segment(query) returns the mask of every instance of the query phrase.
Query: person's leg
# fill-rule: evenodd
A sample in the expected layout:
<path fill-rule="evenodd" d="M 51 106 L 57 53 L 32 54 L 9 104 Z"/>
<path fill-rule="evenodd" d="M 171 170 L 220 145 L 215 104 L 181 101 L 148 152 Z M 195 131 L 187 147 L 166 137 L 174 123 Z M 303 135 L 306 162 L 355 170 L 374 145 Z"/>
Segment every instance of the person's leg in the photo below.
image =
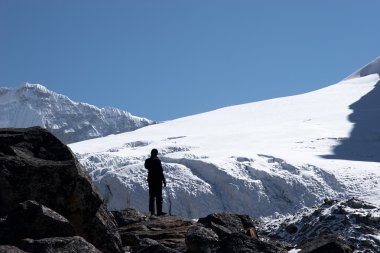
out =
<path fill-rule="evenodd" d="M 155 214 L 155 190 L 153 186 L 154 185 L 149 185 L 149 210 L 152 216 L 153 215 Z"/>
<path fill-rule="evenodd" d="M 160 186 L 157 186 L 156 191 L 156 203 L 157 211 L 157 215 L 163 215 L 164 213 L 162 211 L 163 200 L 162 195 L 162 185 L 158 185 Z"/>

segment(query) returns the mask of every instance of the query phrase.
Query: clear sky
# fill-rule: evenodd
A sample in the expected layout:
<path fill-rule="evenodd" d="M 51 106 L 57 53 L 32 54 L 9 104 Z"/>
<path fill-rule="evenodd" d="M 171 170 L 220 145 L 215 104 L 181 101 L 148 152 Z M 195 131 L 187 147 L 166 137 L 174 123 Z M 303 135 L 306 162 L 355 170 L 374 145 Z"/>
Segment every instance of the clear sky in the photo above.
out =
<path fill-rule="evenodd" d="M 228 106 L 311 91 L 337 82 L 380 55 L 380 36 L 379 19 L 380 1 L 376 0 L 287 0 L 228 0 L 109 0 L 0 0 L 0 86 L 16 87 L 25 82 L 39 83 L 54 91 L 64 94 L 76 101 L 86 102 L 100 107 L 109 106 L 127 110 L 136 115 L 156 120 L 167 120 Z"/>

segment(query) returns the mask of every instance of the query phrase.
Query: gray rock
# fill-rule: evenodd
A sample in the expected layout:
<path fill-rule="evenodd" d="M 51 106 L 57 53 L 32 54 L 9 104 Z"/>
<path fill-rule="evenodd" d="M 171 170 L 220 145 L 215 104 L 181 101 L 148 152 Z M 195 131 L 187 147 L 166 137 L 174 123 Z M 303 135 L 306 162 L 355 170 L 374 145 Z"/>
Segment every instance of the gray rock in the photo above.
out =
<path fill-rule="evenodd" d="M 0 253 L 26 253 L 26 252 L 14 246 L 6 245 L 0 245 Z"/>
<path fill-rule="evenodd" d="M 139 243 L 139 248 L 142 248 L 140 249 L 144 248 L 159 244 L 158 242 L 152 239 L 148 238 L 144 238 L 140 240 Z"/>
<path fill-rule="evenodd" d="M 160 244 L 157 244 L 146 247 L 136 252 L 139 253 L 179 253 L 179 251 L 175 250 Z"/>
<path fill-rule="evenodd" d="M 119 211 L 111 211 L 114 216 L 117 223 L 119 227 L 125 226 L 143 221 L 147 220 L 148 219 L 147 215 L 143 213 L 131 208 L 127 208 L 127 209 Z"/>
<path fill-rule="evenodd" d="M 54 252 L 54 253 L 58 252 L 63 253 L 84 253 L 82 252 L 91 253 L 102 253 L 100 251 L 81 237 L 77 236 L 72 237 L 57 237 L 41 239 L 40 240 L 26 239 L 22 240 L 17 246 L 21 249 L 29 253 L 50 253 Z"/>
<path fill-rule="evenodd" d="M 75 236 L 75 230 L 68 220 L 52 210 L 33 201 L 25 201 L 27 202 L 20 203 L 7 217 L 4 221 L 0 223 L 0 244 L 13 244 L 22 239 L 28 238 L 39 239 L 49 237 L 58 237 Z"/>
<path fill-rule="evenodd" d="M 241 233 L 233 233 L 223 239 L 220 243 L 220 247 L 217 253 L 258 253 L 256 252 L 265 253 L 287 253 L 288 251 L 287 249 L 279 247 L 278 245 L 273 244 L 269 242 L 266 242 L 259 240 L 252 239 L 245 235 Z"/>
<path fill-rule="evenodd" d="M 214 213 L 216 214 L 211 214 L 206 217 L 198 219 L 198 223 L 204 224 L 205 227 L 210 228 L 217 233 L 220 238 L 226 237 L 233 233 L 237 233 L 244 232 L 247 228 L 255 227 L 255 223 L 249 216 L 243 215 L 224 213 Z"/>
<path fill-rule="evenodd" d="M 345 203 L 348 207 L 350 207 L 354 209 L 361 209 L 359 208 L 368 209 L 376 209 L 377 207 L 371 204 L 355 198 L 352 198 Z"/>
<path fill-rule="evenodd" d="M 77 234 L 81 236 L 104 252 L 122 252 L 121 242 L 116 223 L 111 213 L 106 210 L 99 195 L 92 184 L 88 176 L 73 155 L 69 148 L 47 131 L 38 127 L 25 129 L 0 129 L 0 216 L 5 216 L 20 203 L 27 200 L 34 200 L 52 209 L 69 220 L 74 227 Z"/>
<path fill-rule="evenodd" d="M 219 247 L 219 238 L 217 234 L 212 230 L 199 225 L 197 225 L 189 228 L 187 233 L 185 242 L 186 242 L 187 251 L 193 253 L 209 253 L 216 252 L 216 251 Z"/>
<path fill-rule="evenodd" d="M 296 214 L 294 217 L 286 219 L 282 224 L 277 227 L 274 226 L 272 232 L 268 236 L 283 240 L 295 245 L 302 245 L 304 242 L 311 241 L 324 235 L 333 234 L 340 235 L 347 241 L 354 245 L 357 251 L 362 252 L 379 252 L 380 242 L 376 237 L 380 232 L 380 219 L 378 215 L 380 208 L 370 203 L 355 198 L 341 201 L 331 200 L 327 200 L 321 205 Z"/>
<path fill-rule="evenodd" d="M 188 228 L 196 223 L 184 218 L 173 216 L 163 216 L 161 217 L 145 217 L 139 222 L 133 222 L 127 225 L 120 227 L 119 229 L 122 240 L 124 246 L 131 246 L 133 252 L 137 252 L 146 248 L 159 244 L 174 250 L 182 252 L 186 251 L 185 238 Z M 138 213 L 136 210 L 131 213 Z"/>
<path fill-rule="evenodd" d="M 341 237 L 334 235 L 321 235 L 305 243 L 298 247 L 299 248 L 301 249 L 300 253 L 352 253 L 354 248 L 351 244 L 346 241 Z"/>

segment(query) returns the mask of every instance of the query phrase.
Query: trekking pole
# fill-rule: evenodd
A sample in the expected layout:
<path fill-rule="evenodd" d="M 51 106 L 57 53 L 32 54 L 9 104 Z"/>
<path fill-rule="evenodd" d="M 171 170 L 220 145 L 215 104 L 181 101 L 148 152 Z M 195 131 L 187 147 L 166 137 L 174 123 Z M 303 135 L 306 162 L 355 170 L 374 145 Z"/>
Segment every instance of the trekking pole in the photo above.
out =
<path fill-rule="evenodd" d="M 170 190 L 167 189 L 167 187 L 165 187 L 166 194 L 168 198 L 169 211 L 168 209 L 169 216 L 172 216 L 172 201 L 171 197 Z"/>

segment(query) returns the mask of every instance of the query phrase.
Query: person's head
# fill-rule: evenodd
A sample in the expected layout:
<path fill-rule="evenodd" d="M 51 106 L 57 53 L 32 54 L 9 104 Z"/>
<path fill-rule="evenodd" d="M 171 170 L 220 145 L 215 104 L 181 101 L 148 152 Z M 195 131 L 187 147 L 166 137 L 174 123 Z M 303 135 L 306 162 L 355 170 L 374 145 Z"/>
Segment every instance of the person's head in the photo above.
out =
<path fill-rule="evenodd" d="M 152 149 L 151 152 L 151 157 L 157 157 L 158 153 L 158 150 L 156 149 Z"/>

